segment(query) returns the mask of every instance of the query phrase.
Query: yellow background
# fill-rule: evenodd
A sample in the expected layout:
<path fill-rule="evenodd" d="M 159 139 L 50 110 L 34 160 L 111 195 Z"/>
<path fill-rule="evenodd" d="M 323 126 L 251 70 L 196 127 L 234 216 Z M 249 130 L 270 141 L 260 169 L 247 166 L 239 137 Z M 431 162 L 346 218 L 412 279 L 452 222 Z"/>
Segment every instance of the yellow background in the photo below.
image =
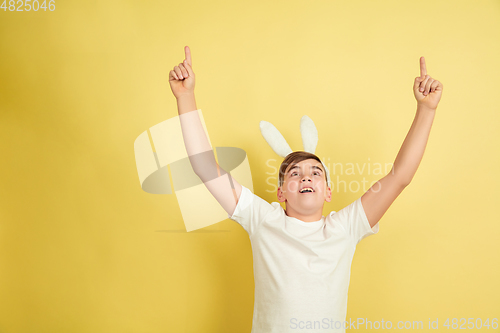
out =
<path fill-rule="evenodd" d="M 316 154 L 337 163 L 393 163 L 417 110 L 412 85 L 419 72 L 419 56 L 426 58 L 428 74 L 443 83 L 444 89 L 424 157 L 413 180 L 380 221 L 380 233 L 360 242 L 353 260 L 347 318 L 366 318 L 373 321 L 423 321 L 426 332 L 428 320 L 455 318 L 500 318 L 500 254 L 499 181 L 500 1 L 402 1 L 57 1 L 55 11 L 21 12 L 0 11 L 0 332 L 250 332 L 252 318 L 254 284 L 250 240 L 242 227 L 230 219 L 186 234 L 175 195 L 151 195 L 140 189 L 132 145 L 137 136 L 151 126 L 177 115 L 176 102 L 168 83 L 168 72 L 184 59 L 183 46 L 190 45 L 196 81 L 197 108 L 202 109 L 213 146 L 235 146 L 247 151 L 256 194 L 270 202 L 277 200 L 267 162 L 277 167 L 281 161 L 260 135 L 259 120 L 273 122 L 295 150 L 303 150 L 299 130 L 300 117 L 306 114 L 315 122 L 320 136 Z M 332 203 L 325 204 L 324 215 L 344 207 L 362 195 L 363 191 L 334 193 Z M 342 176 L 345 181 L 377 180 L 382 177 L 366 173 Z"/>

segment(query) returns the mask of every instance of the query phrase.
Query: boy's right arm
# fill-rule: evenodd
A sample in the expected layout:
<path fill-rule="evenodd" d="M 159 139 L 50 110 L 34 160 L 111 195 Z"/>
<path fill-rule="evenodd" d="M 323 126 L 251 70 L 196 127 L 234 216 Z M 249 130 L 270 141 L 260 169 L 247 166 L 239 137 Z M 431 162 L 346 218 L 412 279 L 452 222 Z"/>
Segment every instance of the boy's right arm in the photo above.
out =
<path fill-rule="evenodd" d="M 183 138 L 190 161 L 195 174 L 199 176 L 207 188 L 227 213 L 232 216 L 234 212 L 242 191 L 242 187 L 237 181 L 218 165 L 208 139 L 198 115 L 194 94 L 195 76 L 192 67 L 191 53 L 189 47 L 185 45 L 185 60 L 169 72 L 169 82 L 173 93 L 177 100 L 177 104 Z"/>
<path fill-rule="evenodd" d="M 234 178 L 218 165 L 206 134 L 203 127 L 197 111 L 194 93 L 180 96 L 177 100 L 177 104 L 183 137 L 187 152 L 193 169 L 196 175 L 202 180 L 206 187 L 228 214 L 232 216 L 234 212 L 242 191 L 242 187 Z"/>

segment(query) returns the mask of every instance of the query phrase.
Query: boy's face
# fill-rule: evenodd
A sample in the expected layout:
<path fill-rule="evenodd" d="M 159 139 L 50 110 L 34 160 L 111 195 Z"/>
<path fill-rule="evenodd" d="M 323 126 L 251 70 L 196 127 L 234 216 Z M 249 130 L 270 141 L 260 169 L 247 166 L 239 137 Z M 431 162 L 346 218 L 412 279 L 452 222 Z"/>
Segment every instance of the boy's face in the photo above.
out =
<path fill-rule="evenodd" d="M 308 159 L 288 166 L 285 171 L 283 186 L 279 187 L 277 195 L 280 202 L 287 202 L 287 209 L 291 208 L 295 211 L 303 215 L 314 215 L 318 210 L 322 209 L 325 201 L 331 202 L 331 188 L 327 187 L 325 171 L 321 163 L 314 159 Z M 301 193 L 300 190 L 307 187 L 313 188 L 313 192 L 307 192 Z"/>

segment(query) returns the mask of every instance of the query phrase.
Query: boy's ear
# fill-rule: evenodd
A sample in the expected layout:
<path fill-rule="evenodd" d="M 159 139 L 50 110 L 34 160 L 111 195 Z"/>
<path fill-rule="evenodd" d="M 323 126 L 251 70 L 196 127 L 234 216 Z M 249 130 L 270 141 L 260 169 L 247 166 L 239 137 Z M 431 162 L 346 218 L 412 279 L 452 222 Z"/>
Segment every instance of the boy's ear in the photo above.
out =
<path fill-rule="evenodd" d="M 282 190 L 282 187 L 278 187 L 277 194 L 278 200 L 281 202 L 285 202 L 286 200 L 286 199 Z"/>
<path fill-rule="evenodd" d="M 331 192 L 332 193 L 331 187 L 328 186 L 326 190 L 326 195 L 327 193 L 325 200 L 325 201 L 330 202 L 331 202 L 332 196 Z"/>

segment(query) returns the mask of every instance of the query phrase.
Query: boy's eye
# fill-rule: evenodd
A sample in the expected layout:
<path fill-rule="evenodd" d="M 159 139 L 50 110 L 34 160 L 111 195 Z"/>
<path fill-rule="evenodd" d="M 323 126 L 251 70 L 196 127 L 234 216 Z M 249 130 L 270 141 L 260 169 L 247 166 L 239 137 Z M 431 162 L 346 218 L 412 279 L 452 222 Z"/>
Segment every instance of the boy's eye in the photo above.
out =
<path fill-rule="evenodd" d="M 320 173 L 318 172 L 314 172 L 314 174 L 320 175 Z M 292 173 L 291 176 L 292 176 L 298 173 L 296 172 Z"/>

